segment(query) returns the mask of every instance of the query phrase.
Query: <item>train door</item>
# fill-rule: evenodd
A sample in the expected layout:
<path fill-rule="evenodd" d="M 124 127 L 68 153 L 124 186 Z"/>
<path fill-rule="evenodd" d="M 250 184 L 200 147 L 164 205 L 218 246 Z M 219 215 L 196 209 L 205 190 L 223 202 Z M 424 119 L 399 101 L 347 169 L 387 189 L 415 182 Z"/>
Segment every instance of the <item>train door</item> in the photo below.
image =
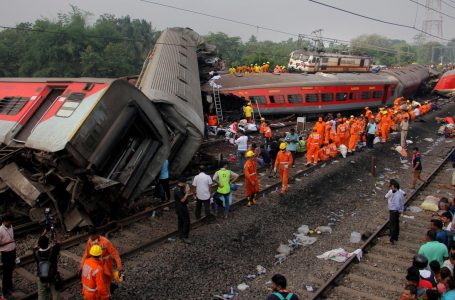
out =
<path fill-rule="evenodd" d="M 364 67 L 365 63 L 365 59 L 363 57 L 360 61 L 360 67 Z"/>
<path fill-rule="evenodd" d="M 53 88 L 40 104 L 33 114 L 17 133 L 14 137 L 14 141 L 21 143 L 25 143 L 27 139 L 33 131 L 35 127 L 47 112 L 57 98 L 64 92 L 66 88 Z"/>
<path fill-rule="evenodd" d="M 389 89 L 389 85 L 384 85 L 384 88 L 382 100 L 382 105 L 385 105 L 387 102 Z"/>

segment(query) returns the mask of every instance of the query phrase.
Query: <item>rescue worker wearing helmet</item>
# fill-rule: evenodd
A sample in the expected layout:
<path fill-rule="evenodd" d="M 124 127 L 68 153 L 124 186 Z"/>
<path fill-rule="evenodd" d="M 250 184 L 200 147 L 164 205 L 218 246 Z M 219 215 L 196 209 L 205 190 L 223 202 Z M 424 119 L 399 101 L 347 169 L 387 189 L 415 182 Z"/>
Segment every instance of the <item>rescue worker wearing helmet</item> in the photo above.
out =
<path fill-rule="evenodd" d="M 259 128 L 259 130 L 260 134 L 264 134 L 266 125 L 265 118 L 263 117 L 261 117 L 261 122 Z"/>
<path fill-rule="evenodd" d="M 324 141 L 324 135 L 326 126 L 325 122 L 324 122 L 322 117 L 319 117 L 317 122 L 316 123 L 314 127 L 319 135 L 320 137 L 319 142 L 320 140 L 320 145 L 321 147 Z"/>
<path fill-rule="evenodd" d="M 122 264 L 118 250 L 115 247 L 106 237 L 100 235 L 99 231 L 94 227 L 90 227 L 89 232 L 90 236 L 86 244 L 86 248 L 83 256 L 81 260 L 81 266 L 83 266 L 85 262 L 91 255 L 90 251 L 94 245 L 100 246 L 102 251 L 100 261 L 102 268 L 102 274 L 104 282 L 104 287 L 109 295 L 111 285 L 114 275 L 114 261 L 115 261 L 118 271 L 122 273 Z"/>
<path fill-rule="evenodd" d="M 314 127 L 312 132 L 309 136 L 307 142 L 307 165 L 311 164 L 312 158 L 314 158 L 314 165 L 316 165 L 318 161 L 318 155 L 322 138 L 322 137 L 318 132 L 316 127 Z"/>
<path fill-rule="evenodd" d="M 274 169 L 275 175 L 277 172 L 277 168 L 280 172 L 282 184 L 281 194 L 286 194 L 288 190 L 288 184 L 289 170 L 290 168 L 293 164 L 293 158 L 292 153 L 288 150 L 287 149 L 287 144 L 285 143 L 281 143 L 279 147 L 280 148 L 280 152 L 278 152 L 275 162 Z"/>
<path fill-rule="evenodd" d="M 246 119 L 248 123 L 252 123 L 252 117 L 253 109 L 250 102 L 249 102 L 245 108 L 244 106 L 244 114 Z"/>
<path fill-rule="evenodd" d="M 257 195 L 259 192 L 259 183 L 257 171 L 256 166 L 256 159 L 253 151 L 249 150 L 246 154 L 247 160 L 244 166 L 245 186 L 246 188 L 247 206 L 250 207 L 252 203 L 253 205 L 257 203 Z"/>
<path fill-rule="evenodd" d="M 383 116 L 381 120 L 381 142 L 384 143 L 388 140 L 391 125 L 391 121 L 387 111 L 384 111 L 382 112 Z"/>
<path fill-rule="evenodd" d="M 90 247 L 89 252 L 90 257 L 84 260 L 82 267 L 81 277 L 82 285 L 82 290 L 83 300 L 106 300 L 110 298 L 109 291 L 106 287 L 104 279 L 103 268 L 103 258 L 102 260 L 103 250 L 99 244 L 95 244 Z"/>

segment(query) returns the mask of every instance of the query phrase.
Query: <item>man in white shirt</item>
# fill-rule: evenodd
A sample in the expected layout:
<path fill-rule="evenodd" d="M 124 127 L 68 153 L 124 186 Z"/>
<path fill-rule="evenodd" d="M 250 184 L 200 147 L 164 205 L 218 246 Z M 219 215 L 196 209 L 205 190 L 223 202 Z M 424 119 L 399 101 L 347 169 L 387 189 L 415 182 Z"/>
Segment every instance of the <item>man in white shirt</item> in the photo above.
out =
<path fill-rule="evenodd" d="M 14 238 L 14 234 L 12 224 L 13 219 L 13 215 L 7 214 L 2 218 L 2 224 L 0 227 L 0 245 L 1 259 L 3 266 L 2 291 L 4 296 L 8 296 L 14 291 L 13 286 L 13 282 L 12 277 L 15 264 L 16 256 L 16 244 Z"/>
<path fill-rule="evenodd" d="M 204 166 L 201 165 L 199 168 L 200 173 L 194 177 L 192 185 L 193 189 L 193 196 L 196 200 L 196 209 L 195 213 L 196 219 L 201 219 L 201 213 L 202 205 L 204 205 L 205 216 L 206 218 L 206 222 L 210 222 L 210 197 L 211 199 L 210 187 L 213 182 L 210 176 L 204 173 Z"/>
<path fill-rule="evenodd" d="M 235 144 L 237 145 L 237 153 L 239 165 L 240 169 L 243 170 L 245 162 L 246 162 L 245 155 L 248 149 L 248 136 L 244 135 L 243 133 L 239 132 L 238 134 L 239 136 L 240 137 L 235 140 Z"/>

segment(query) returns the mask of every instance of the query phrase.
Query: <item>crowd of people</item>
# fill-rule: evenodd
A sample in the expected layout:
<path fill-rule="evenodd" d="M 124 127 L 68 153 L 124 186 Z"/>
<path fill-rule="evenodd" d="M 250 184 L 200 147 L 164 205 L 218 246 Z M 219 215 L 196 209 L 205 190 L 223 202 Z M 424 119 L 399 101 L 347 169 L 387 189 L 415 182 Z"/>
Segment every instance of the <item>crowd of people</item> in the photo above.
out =
<path fill-rule="evenodd" d="M 94 226 L 89 229 L 89 235 L 83 255 L 80 261 L 80 272 L 82 288 L 82 299 L 87 300 L 105 300 L 109 299 L 118 282 L 122 281 L 122 264 L 119 253 L 115 246 L 105 237 L 101 235 Z M 56 300 L 61 299 L 60 291 L 63 287 L 63 281 L 59 271 L 59 259 L 61 247 L 60 233 L 48 223 L 45 229 L 39 237 L 33 250 L 33 254 L 36 264 L 37 298 L 40 300 Z M 3 267 L 2 282 L 2 295 L 3 299 L 11 299 L 16 291 L 14 287 L 13 272 L 18 261 L 16 257 L 16 241 L 14 237 L 14 230 L 12 224 L 14 220 L 14 216 L 10 214 L 5 214 L 2 219 L 2 224 L 0 227 L 0 250 Z"/>
<path fill-rule="evenodd" d="M 233 66 L 229 68 L 229 72 L 231 76 L 237 75 L 250 74 L 267 73 L 271 72 L 276 73 L 284 73 L 288 72 L 286 66 L 282 65 L 277 65 L 272 69 L 271 70 L 270 62 L 265 62 L 261 64 L 257 64 L 243 65 Z"/>
<path fill-rule="evenodd" d="M 438 205 L 439 211 L 433 215 L 425 235 L 424 242 L 413 259 L 412 265 L 407 269 L 406 280 L 406 284 L 401 299 L 406 300 L 422 299 L 429 300 L 451 300 L 455 299 L 455 278 L 454 274 L 455 258 L 455 245 L 454 241 L 455 231 L 455 226 L 452 226 L 452 222 L 455 211 L 455 198 L 450 201 L 446 198 L 441 198 Z M 391 228 L 391 241 L 393 235 L 394 241 L 398 241 L 398 233 Z M 391 182 L 391 186 L 393 190 L 397 191 L 397 182 Z M 398 208 L 402 211 L 403 207 Z"/>

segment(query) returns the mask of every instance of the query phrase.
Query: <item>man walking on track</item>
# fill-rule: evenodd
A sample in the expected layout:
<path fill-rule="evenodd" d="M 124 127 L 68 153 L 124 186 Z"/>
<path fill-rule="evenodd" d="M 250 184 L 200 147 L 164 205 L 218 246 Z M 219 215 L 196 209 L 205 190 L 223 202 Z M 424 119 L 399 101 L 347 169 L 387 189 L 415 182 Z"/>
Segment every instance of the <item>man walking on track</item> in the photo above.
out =
<path fill-rule="evenodd" d="M 389 237 L 389 241 L 386 243 L 392 245 L 398 241 L 399 233 L 399 225 L 400 221 L 399 219 L 400 215 L 404 210 L 404 194 L 400 187 L 399 183 L 395 180 L 391 180 L 390 185 L 391 189 L 385 196 L 388 202 L 389 218 L 389 230 L 390 228 Z"/>
<path fill-rule="evenodd" d="M 280 151 L 277 155 L 275 162 L 274 171 L 276 173 L 278 167 L 281 175 L 282 185 L 281 194 L 286 194 L 288 189 L 288 183 L 289 169 L 293 163 L 293 157 L 291 153 L 291 152 L 286 149 L 286 143 L 281 143 L 280 146 Z"/>
<path fill-rule="evenodd" d="M 252 203 L 254 206 L 257 202 L 257 195 L 259 192 L 259 183 L 254 153 L 253 151 L 248 151 L 246 154 L 247 162 L 245 163 L 244 170 L 245 182 L 246 188 L 247 206 L 250 207 Z"/>
<path fill-rule="evenodd" d="M 421 155 L 419 151 L 418 147 L 414 147 L 411 162 L 413 168 L 412 183 L 411 189 L 415 189 L 416 184 L 417 180 L 419 180 L 423 182 L 425 182 L 425 180 L 421 179 L 422 164 L 421 161 Z"/>

